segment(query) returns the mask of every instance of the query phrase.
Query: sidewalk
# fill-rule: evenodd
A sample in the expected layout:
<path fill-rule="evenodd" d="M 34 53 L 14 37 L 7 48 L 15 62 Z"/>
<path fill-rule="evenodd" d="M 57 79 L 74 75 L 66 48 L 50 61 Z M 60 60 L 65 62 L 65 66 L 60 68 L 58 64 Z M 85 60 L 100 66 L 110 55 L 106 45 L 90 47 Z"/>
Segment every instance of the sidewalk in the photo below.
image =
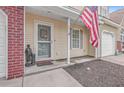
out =
<path fill-rule="evenodd" d="M 64 70 L 65 69 L 60 68 L 58 69 L 57 69 L 49 71 L 43 72 L 44 73 L 35 74 L 27 76 L 24 77 L 23 86 L 26 87 L 79 87 L 83 86 L 69 74 Z M 0 87 L 22 87 L 22 78 L 17 78 L 19 79 L 7 80 L 0 80 Z"/>
<path fill-rule="evenodd" d="M 21 77 L 19 78 L 18 78 L 10 80 L 6 80 L 0 79 L 0 87 L 21 87 L 22 85 L 22 77 Z"/>
<path fill-rule="evenodd" d="M 29 76 L 26 76 L 24 79 L 24 87 L 81 87 L 81 84 L 71 76 L 69 76 L 71 75 L 67 73 L 64 69 L 60 68 L 60 69 L 53 70 L 38 74 Z"/>

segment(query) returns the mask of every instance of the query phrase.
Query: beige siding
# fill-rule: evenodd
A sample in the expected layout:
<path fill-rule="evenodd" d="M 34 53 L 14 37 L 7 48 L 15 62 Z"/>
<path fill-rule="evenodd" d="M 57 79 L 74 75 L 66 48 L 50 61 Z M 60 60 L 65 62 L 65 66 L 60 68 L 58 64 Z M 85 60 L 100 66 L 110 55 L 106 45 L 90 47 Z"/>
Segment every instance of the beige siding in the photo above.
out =
<path fill-rule="evenodd" d="M 35 48 L 36 48 L 34 44 L 35 43 L 34 38 L 35 29 L 34 28 L 34 22 L 35 20 L 47 22 L 51 24 L 53 24 L 54 28 L 53 31 L 53 35 L 54 41 L 53 39 L 54 45 L 55 46 L 51 48 L 54 50 L 53 58 L 54 60 L 58 59 L 62 59 L 67 57 L 67 23 L 63 22 L 64 21 L 57 20 L 42 16 L 35 15 L 30 13 L 26 13 L 25 23 L 26 23 L 25 29 L 25 33 L 26 45 L 29 44 L 31 45 L 31 47 L 35 53 Z M 79 49 L 71 49 L 71 57 L 83 56 L 88 55 L 89 55 L 90 51 L 89 53 L 89 49 L 92 50 L 87 46 L 89 45 L 88 42 L 89 42 L 88 39 L 89 39 L 88 35 L 88 31 L 87 31 L 83 28 L 81 27 L 83 26 L 76 25 L 74 26 L 72 26 L 72 27 L 80 29 L 83 31 L 83 46 L 84 44 L 83 48 Z"/>

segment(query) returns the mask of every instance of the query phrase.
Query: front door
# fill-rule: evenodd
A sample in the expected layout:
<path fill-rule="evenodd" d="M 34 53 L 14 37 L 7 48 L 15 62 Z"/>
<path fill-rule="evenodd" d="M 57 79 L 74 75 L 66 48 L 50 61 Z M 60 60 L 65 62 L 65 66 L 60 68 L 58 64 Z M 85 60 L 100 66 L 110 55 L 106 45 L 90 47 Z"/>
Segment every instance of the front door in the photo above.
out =
<path fill-rule="evenodd" d="M 37 60 L 47 60 L 51 58 L 51 26 L 42 24 L 38 24 L 37 27 L 37 32 L 38 30 L 37 35 L 37 40 L 38 38 L 37 43 Z"/>

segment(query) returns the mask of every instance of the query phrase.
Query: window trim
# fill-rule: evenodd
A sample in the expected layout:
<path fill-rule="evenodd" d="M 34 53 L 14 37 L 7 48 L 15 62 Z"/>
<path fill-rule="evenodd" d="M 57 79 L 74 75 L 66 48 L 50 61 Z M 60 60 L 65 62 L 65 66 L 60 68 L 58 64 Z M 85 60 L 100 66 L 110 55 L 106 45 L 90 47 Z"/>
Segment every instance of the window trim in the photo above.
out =
<path fill-rule="evenodd" d="M 71 28 L 72 32 L 71 30 L 71 48 L 74 49 L 80 49 L 81 47 L 81 42 L 80 44 L 81 40 L 81 29 L 77 28 Z M 78 48 L 74 48 L 73 45 L 73 30 L 78 30 L 79 32 L 79 47 Z"/>

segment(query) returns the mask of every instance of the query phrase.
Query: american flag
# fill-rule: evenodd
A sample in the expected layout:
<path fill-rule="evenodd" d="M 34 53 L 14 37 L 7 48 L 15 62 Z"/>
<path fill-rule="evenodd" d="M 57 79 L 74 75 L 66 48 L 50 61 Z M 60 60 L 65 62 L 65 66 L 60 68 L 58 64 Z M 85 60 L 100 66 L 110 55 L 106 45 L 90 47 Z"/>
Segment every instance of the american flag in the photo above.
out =
<path fill-rule="evenodd" d="M 99 44 L 99 35 L 98 24 L 99 26 L 98 21 L 98 10 L 97 12 L 98 9 L 97 8 L 99 7 L 95 6 L 86 6 L 83 11 L 80 17 L 82 21 L 90 31 L 90 42 L 92 45 L 93 46 L 97 48 Z"/>

